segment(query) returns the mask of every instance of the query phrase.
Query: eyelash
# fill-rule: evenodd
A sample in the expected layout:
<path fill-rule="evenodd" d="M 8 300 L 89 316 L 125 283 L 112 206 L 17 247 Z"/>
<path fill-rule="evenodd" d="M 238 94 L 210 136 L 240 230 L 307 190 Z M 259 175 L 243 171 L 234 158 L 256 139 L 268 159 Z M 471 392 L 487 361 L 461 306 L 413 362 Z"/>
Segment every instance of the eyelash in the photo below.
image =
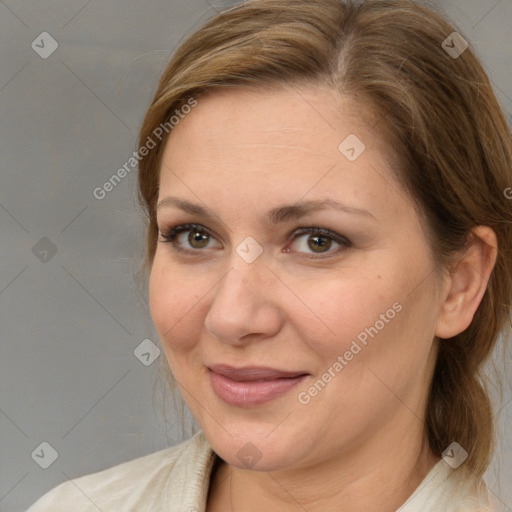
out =
<path fill-rule="evenodd" d="M 328 257 L 338 253 L 352 246 L 351 242 L 346 238 L 334 232 L 327 229 L 314 226 L 296 229 L 292 241 L 300 235 L 308 234 L 315 235 L 320 235 L 329 239 L 341 245 L 337 250 L 320 253 L 315 256 L 307 256 L 307 258 L 314 259 L 320 259 Z M 202 249 L 184 249 L 176 243 L 176 237 L 181 233 L 195 230 L 213 237 L 213 235 L 205 228 L 199 224 L 190 223 L 175 226 L 164 232 L 159 233 L 163 240 L 159 240 L 160 243 L 170 243 L 173 249 L 178 252 L 197 255 Z"/>

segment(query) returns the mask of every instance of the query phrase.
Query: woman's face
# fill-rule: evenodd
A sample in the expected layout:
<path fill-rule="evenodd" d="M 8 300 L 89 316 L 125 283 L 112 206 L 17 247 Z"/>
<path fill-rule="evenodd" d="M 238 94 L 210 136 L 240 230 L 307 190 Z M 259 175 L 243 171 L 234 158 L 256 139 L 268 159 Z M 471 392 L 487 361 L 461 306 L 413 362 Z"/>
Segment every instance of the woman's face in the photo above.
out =
<path fill-rule="evenodd" d="M 361 107 L 347 98 L 337 99 L 329 90 L 313 87 L 270 92 L 235 89 L 199 99 L 198 104 L 173 130 L 162 159 L 157 219 L 160 232 L 166 235 L 173 227 L 193 223 L 175 236 L 174 245 L 160 234 L 150 278 L 150 311 L 167 358 L 185 400 L 215 451 L 231 465 L 262 470 L 303 467 L 342 455 L 358 454 L 357 461 L 379 456 L 422 434 L 425 406 L 437 348 L 434 338 L 442 303 L 442 289 L 435 274 L 427 240 L 409 196 L 396 181 L 384 156 L 386 148 L 374 128 L 379 118 L 362 117 Z"/>

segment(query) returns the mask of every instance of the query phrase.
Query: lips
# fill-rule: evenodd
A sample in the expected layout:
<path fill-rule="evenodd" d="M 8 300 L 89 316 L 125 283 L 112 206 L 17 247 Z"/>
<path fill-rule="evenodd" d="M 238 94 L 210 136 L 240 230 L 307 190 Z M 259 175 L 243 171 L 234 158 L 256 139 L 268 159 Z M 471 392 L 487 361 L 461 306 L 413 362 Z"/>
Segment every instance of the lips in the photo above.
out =
<path fill-rule="evenodd" d="M 216 394 L 225 402 L 231 405 L 246 407 L 260 405 L 269 401 L 287 392 L 301 381 L 305 379 L 308 374 L 302 371 L 288 371 L 256 366 L 238 368 L 227 365 L 215 365 L 209 367 L 212 386 Z"/>
<path fill-rule="evenodd" d="M 275 369 L 263 367 L 249 367 L 237 368 L 226 365 L 216 365 L 209 367 L 211 371 L 235 381 L 245 381 L 249 382 L 256 381 L 266 381 L 284 378 L 294 378 L 308 373 L 304 372 L 283 371 Z"/>

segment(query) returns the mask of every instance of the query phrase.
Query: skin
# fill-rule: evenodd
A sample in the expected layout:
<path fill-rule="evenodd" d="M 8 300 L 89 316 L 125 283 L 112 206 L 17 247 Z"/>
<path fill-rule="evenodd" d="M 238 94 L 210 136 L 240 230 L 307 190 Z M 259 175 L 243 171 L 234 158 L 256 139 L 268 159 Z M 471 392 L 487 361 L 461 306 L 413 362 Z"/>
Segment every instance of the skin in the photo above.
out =
<path fill-rule="evenodd" d="M 424 434 L 425 407 L 440 338 L 453 336 L 468 326 L 483 295 L 494 262 L 496 241 L 492 230 L 479 226 L 474 242 L 449 275 L 435 267 L 426 233 L 407 193 L 397 182 L 386 157 L 386 145 L 373 128 L 378 118 L 348 97 L 338 97 L 326 88 L 314 86 L 263 90 L 233 89 L 201 98 L 192 112 L 173 129 L 161 161 L 159 202 L 171 195 L 210 208 L 217 217 L 209 218 L 184 212 L 170 204 L 157 209 L 158 229 L 165 234 L 171 227 L 190 222 L 199 224 L 210 234 L 205 245 L 190 243 L 188 231 L 178 236 L 177 243 L 194 254 L 176 252 L 160 235 L 151 271 L 149 287 L 151 314 L 171 368 L 186 401 L 214 450 L 224 461 L 212 473 L 207 510 L 280 511 L 286 510 L 331 511 L 395 511 L 411 494 L 439 459 L 431 452 Z M 238 366 L 256 365 L 310 373 L 298 387 L 267 403 L 252 407 L 237 407 L 224 403 L 213 391 L 207 366 L 222 363 Z M 306 405 L 299 402 L 297 393 L 308 390 L 349 349 L 359 333 L 370 327 L 397 302 L 402 308 Z M 272 208 L 302 200 L 332 198 L 371 213 L 358 215 L 327 208 L 271 226 L 264 223 L 264 214 Z M 324 239 L 324 249 L 314 249 L 315 234 L 294 234 L 300 227 L 321 226 L 349 239 L 349 248 Z M 337 148 L 349 134 L 355 134 L 367 147 L 352 163 Z M 248 235 L 255 239 L 264 252 L 250 264 L 235 251 Z M 250 441 L 262 457 L 251 468 L 237 457 L 237 452 Z"/>

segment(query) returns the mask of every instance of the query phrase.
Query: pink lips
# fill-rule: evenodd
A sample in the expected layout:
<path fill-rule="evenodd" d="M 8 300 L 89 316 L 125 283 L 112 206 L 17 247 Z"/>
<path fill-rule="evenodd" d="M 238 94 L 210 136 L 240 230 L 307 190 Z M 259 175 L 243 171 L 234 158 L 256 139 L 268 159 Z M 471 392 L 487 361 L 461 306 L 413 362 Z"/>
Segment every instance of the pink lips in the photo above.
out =
<path fill-rule="evenodd" d="M 215 392 L 222 400 L 231 405 L 246 407 L 259 405 L 267 402 L 288 391 L 300 382 L 308 375 L 304 372 L 293 372 L 261 367 L 251 367 L 235 368 L 228 365 L 216 365 L 209 367 L 212 385 Z"/>

